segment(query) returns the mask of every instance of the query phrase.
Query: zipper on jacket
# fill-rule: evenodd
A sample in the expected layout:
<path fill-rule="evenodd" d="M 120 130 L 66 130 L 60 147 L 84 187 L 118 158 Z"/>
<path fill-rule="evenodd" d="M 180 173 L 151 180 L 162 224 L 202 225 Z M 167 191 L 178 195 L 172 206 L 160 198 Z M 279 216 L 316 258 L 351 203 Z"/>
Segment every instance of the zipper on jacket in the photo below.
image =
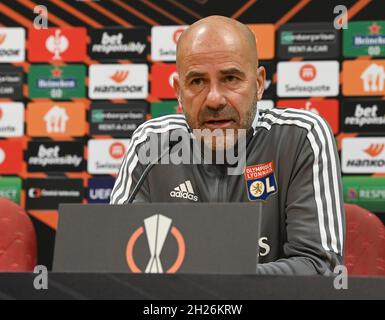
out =
<path fill-rule="evenodd" d="M 221 174 L 218 179 L 217 192 L 217 202 L 226 202 L 228 201 L 227 196 L 227 182 L 226 176 L 225 174 Z"/>

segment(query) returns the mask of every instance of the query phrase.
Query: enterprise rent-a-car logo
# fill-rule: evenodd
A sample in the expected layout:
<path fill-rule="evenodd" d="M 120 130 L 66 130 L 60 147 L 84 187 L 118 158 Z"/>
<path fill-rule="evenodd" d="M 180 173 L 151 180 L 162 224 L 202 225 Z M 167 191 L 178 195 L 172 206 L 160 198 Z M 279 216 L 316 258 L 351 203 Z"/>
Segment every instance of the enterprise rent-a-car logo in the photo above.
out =
<path fill-rule="evenodd" d="M 96 102 L 91 104 L 90 130 L 92 135 L 110 135 L 114 137 L 131 137 L 132 133 L 136 130 L 138 126 L 146 120 L 146 114 L 149 108 L 147 102 L 136 101 L 131 103 L 120 104 L 105 102 Z"/>
<path fill-rule="evenodd" d="M 339 55 L 339 31 L 334 28 L 331 23 L 288 23 L 290 24 L 285 24 L 278 30 L 278 55 L 280 58 L 287 59 L 300 56 L 306 58 L 316 59 L 323 58 L 337 58 Z"/>
<path fill-rule="evenodd" d="M 23 70 L 21 67 L 5 66 L 0 66 L 0 98 L 5 98 L 21 100 L 23 97 L 23 85 L 24 79 Z"/>

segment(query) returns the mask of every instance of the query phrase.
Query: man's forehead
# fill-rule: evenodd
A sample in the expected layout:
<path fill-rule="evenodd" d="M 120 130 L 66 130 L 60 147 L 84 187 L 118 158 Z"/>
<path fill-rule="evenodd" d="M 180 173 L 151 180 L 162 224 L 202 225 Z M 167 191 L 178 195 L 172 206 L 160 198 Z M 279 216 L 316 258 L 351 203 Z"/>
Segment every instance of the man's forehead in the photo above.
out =
<path fill-rule="evenodd" d="M 185 57 L 194 54 L 217 52 L 218 54 L 227 52 L 232 51 L 244 51 L 251 50 L 246 41 L 240 37 L 238 33 L 233 30 L 228 32 L 224 32 L 224 30 L 215 30 L 213 31 L 207 30 L 204 32 L 199 32 L 193 33 L 185 38 L 181 40 L 183 43 L 178 46 L 178 54 L 179 54 Z"/>
<path fill-rule="evenodd" d="M 250 67 L 249 63 L 251 62 L 249 58 L 237 51 L 231 50 L 218 50 L 214 51 L 207 51 L 189 54 L 184 57 L 179 62 L 178 69 L 180 73 L 186 74 L 193 71 L 199 72 L 203 72 L 207 73 L 209 70 L 218 73 L 225 70 L 234 69 L 245 71 L 245 69 Z"/>
<path fill-rule="evenodd" d="M 201 56 L 210 61 L 231 59 L 230 60 L 244 59 L 255 63 L 257 56 L 255 45 L 252 44 L 256 42 L 253 35 L 252 38 L 252 42 L 240 29 L 226 23 L 219 28 L 204 24 L 190 30 L 185 30 L 181 37 L 179 39 L 177 49 L 177 67 L 179 68 L 188 65 L 195 60 L 199 60 Z"/>

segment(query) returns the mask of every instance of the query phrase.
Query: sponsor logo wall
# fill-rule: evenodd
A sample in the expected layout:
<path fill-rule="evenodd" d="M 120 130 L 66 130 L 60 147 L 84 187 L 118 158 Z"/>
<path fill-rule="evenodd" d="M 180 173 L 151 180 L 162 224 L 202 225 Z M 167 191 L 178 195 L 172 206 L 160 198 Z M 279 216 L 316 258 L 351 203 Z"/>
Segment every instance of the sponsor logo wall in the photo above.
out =
<path fill-rule="evenodd" d="M 376 99 L 358 99 L 356 100 L 347 100 L 343 101 L 342 105 L 341 114 L 342 121 L 341 122 L 343 132 L 357 132 L 379 134 L 383 134 L 385 129 L 385 100 Z"/>
<path fill-rule="evenodd" d="M 91 178 L 89 181 L 87 197 L 88 202 L 91 203 L 109 203 L 110 201 L 110 196 L 115 182 L 115 178 L 103 178 L 98 177 L 94 178 Z"/>
<path fill-rule="evenodd" d="M 0 63 L 10 63 L 21 62 L 25 60 L 25 30 L 22 28 L 0 28 Z"/>
<path fill-rule="evenodd" d="M 43 141 L 35 140 L 28 143 L 27 159 L 28 169 L 29 172 L 77 172 L 84 171 L 84 143 L 81 141 Z"/>
<path fill-rule="evenodd" d="M 90 115 L 90 131 L 92 135 L 109 135 L 115 137 L 131 137 L 132 133 L 146 120 L 146 115 L 148 112 L 148 104 L 145 102 L 138 102 L 133 103 L 121 104 L 102 102 L 95 102 L 91 104 Z"/>
<path fill-rule="evenodd" d="M 29 70 L 28 79 L 29 97 L 34 98 L 69 99 L 76 98 L 85 98 L 85 84 L 86 70 L 85 66 L 81 65 L 55 66 L 49 65 L 32 65 Z"/>
<path fill-rule="evenodd" d="M 341 158 L 342 164 L 342 171 L 345 173 L 385 173 L 385 137 L 382 138 L 378 137 L 373 137 L 369 138 L 346 138 L 342 140 L 342 154 Z"/>
<path fill-rule="evenodd" d="M 24 107 L 23 103 L 17 102 L 7 102 L 1 103 L 0 101 L 0 137 L 18 137 L 23 136 L 24 132 Z"/>
<path fill-rule="evenodd" d="M 89 155 L 88 162 L 88 172 L 92 174 L 117 174 L 124 156 L 128 149 L 130 140 L 126 139 L 119 140 L 113 139 L 100 139 L 96 140 L 88 140 L 88 151 Z"/>
<path fill-rule="evenodd" d="M 83 62 L 86 58 L 87 54 L 86 50 L 87 46 L 87 30 L 83 27 L 66 27 L 62 28 L 57 28 L 37 29 L 33 28 L 29 29 L 29 33 L 28 42 L 29 46 L 28 55 L 28 60 L 32 62 Z"/>
<path fill-rule="evenodd" d="M 278 53 L 279 58 L 288 59 L 299 56 L 306 58 L 338 58 L 339 54 L 339 32 L 329 23 L 306 23 L 298 24 L 290 23 L 282 26 L 277 35 L 277 41 L 279 42 Z"/>
<path fill-rule="evenodd" d="M 344 202 L 349 203 L 356 204 L 365 208 L 373 212 L 383 213 L 385 204 L 385 177 L 376 177 L 360 176 L 350 177 L 345 176 L 347 177 L 343 177 L 343 182 Z"/>
<path fill-rule="evenodd" d="M 277 95 L 280 97 L 302 97 L 317 96 L 321 97 L 330 96 L 337 96 L 339 92 L 339 63 L 336 61 L 308 61 L 304 62 L 279 62 L 277 66 L 277 75 L 278 79 L 277 83 Z"/>
<path fill-rule="evenodd" d="M 89 69 L 89 97 L 92 99 L 143 99 L 147 98 L 148 92 L 148 66 L 145 64 L 102 64 L 98 65 L 92 65 Z"/>
<path fill-rule="evenodd" d="M 100 61 L 121 60 L 125 60 L 146 61 L 149 53 L 150 44 L 147 40 L 149 36 L 149 30 L 146 28 L 129 28 L 131 29 L 115 27 L 116 28 L 91 29 L 89 33 L 91 44 L 89 47 L 89 56 L 93 59 Z"/>
<path fill-rule="evenodd" d="M 339 131 L 339 104 L 338 100 L 334 99 L 316 100 L 309 100 L 294 99 L 290 100 L 277 100 L 277 108 L 292 108 L 299 109 L 312 112 L 320 116 L 326 120 L 329 124 L 334 134 L 337 134 Z"/>
<path fill-rule="evenodd" d="M 41 209 L 48 210 L 56 210 L 60 203 L 82 203 L 84 196 L 83 180 L 79 179 L 57 178 L 49 178 L 45 179 L 27 179 L 25 183 L 26 197 L 26 205 L 27 209 L 37 210 Z"/>
<path fill-rule="evenodd" d="M 27 134 L 32 137 L 75 137 L 84 136 L 86 129 L 86 113 L 85 106 L 81 103 L 77 103 L 67 102 L 63 103 L 47 102 L 37 102 L 28 104 L 27 109 Z"/>
<path fill-rule="evenodd" d="M 58 202 L 76 202 L 107 203 L 117 173 L 133 132 L 148 118 L 183 112 L 172 87 L 172 80 L 176 70 L 176 44 L 186 25 L 147 27 L 112 27 L 96 28 L 70 27 L 41 30 L 0 27 L 0 193 L 31 210 L 57 210 Z M 257 39 L 260 64 L 265 67 L 267 76 L 263 101 L 257 102 L 260 110 L 289 107 L 311 111 L 323 117 L 329 124 L 340 145 L 344 187 L 355 184 L 357 198 L 350 189 L 344 193 L 346 202 L 358 203 L 377 212 L 385 212 L 381 190 L 374 188 L 369 182 L 383 183 L 380 177 L 371 176 L 385 173 L 385 59 L 385 21 L 349 21 L 349 29 L 338 31 L 324 23 L 293 23 L 282 25 L 276 32 L 274 24 L 248 24 Z M 46 179 L 35 179 L 36 175 L 46 176 Z M 25 201 L 20 195 L 23 189 Z"/>
<path fill-rule="evenodd" d="M 23 88 L 24 76 L 22 67 L 4 66 L 0 66 L 0 98 L 7 98 L 11 99 L 20 100 L 23 98 Z"/>

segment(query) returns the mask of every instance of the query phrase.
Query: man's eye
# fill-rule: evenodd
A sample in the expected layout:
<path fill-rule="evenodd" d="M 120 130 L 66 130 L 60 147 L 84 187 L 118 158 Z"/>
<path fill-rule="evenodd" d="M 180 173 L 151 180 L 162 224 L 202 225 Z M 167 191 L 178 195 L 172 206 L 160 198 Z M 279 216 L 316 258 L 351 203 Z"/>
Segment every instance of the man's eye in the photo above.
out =
<path fill-rule="evenodd" d="M 197 86 L 202 85 L 203 83 L 203 79 L 197 78 L 198 79 L 193 79 L 191 82 L 192 85 Z"/>
<path fill-rule="evenodd" d="M 226 76 L 225 81 L 228 82 L 234 82 L 238 80 L 239 79 L 235 76 L 231 76 L 233 75 L 229 76 Z"/>

